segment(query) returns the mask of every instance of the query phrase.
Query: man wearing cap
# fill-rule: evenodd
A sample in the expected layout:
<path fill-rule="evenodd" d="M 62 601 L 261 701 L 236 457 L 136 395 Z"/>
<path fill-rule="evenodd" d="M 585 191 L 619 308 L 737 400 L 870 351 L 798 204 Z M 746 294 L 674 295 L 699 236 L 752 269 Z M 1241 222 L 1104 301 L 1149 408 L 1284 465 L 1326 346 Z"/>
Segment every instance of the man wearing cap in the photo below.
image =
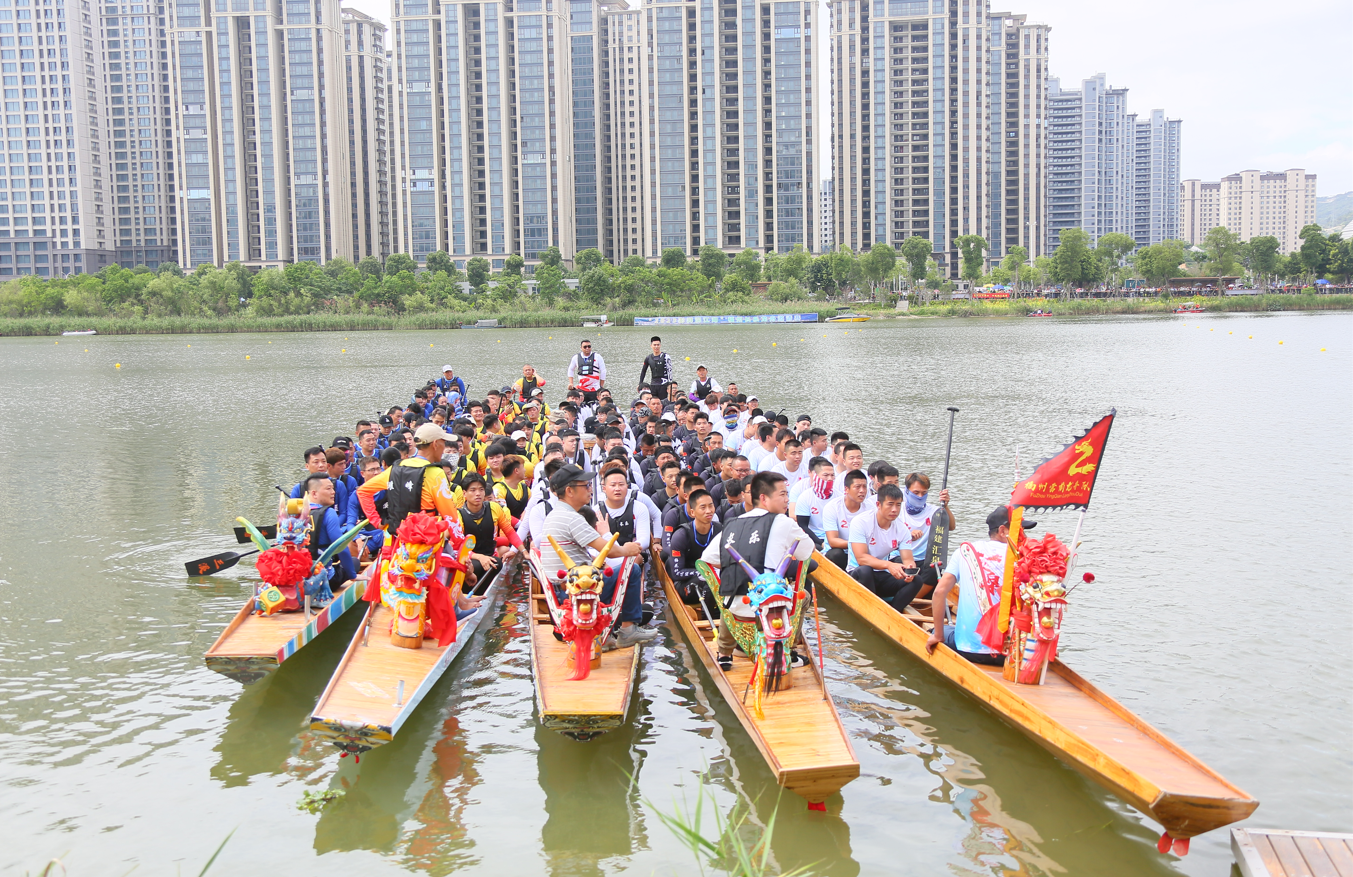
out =
<path fill-rule="evenodd" d="M 703 402 L 710 393 L 722 393 L 722 387 L 709 376 L 706 364 L 699 364 L 696 370 L 697 378 L 693 381 L 689 393 L 689 398 L 696 402 Z"/>
<path fill-rule="evenodd" d="M 587 404 L 595 403 L 598 393 L 604 386 L 606 378 L 606 366 L 600 354 L 593 352 L 591 341 L 586 339 L 581 342 L 580 352 L 574 355 L 567 369 L 568 385 L 569 389 L 578 388 L 582 393 L 582 403 Z"/>
<path fill-rule="evenodd" d="M 428 423 L 419 427 L 414 434 L 416 456 L 404 459 L 362 484 L 357 490 L 363 512 L 371 523 L 393 534 L 408 515 L 421 511 L 429 511 L 441 516 L 449 516 L 457 512 L 459 502 L 450 487 L 444 470 L 440 465 L 448 442 L 457 440 L 437 425 Z M 375 502 L 375 493 L 386 489 L 387 512 L 385 521 L 379 516 Z"/>
<path fill-rule="evenodd" d="M 607 542 L 577 511 L 591 502 L 593 473 L 575 466 L 566 464 L 560 467 L 550 479 L 551 490 L 555 501 L 544 519 L 539 559 L 546 581 L 556 589 L 556 595 L 563 601 L 559 574 L 565 567 L 558 555 L 549 544 L 548 537 L 552 537 L 562 551 L 574 564 L 591 564 L 592 557 L 587 548 L 600 552 Z M 655 638 L 657 631 L 641 628 L 636 624 L 642 620 L 642 589 L 632 579 L 626 590 L 619 616 L 621 630 L 611 641 L 618 648 L 641 645 Z M 635 542 L 625 545 L 615 545 L 608 557 L 638 557 L 641 551 L 640 543 Z M 616 584 L 603 586 L 601 597 L 603 603 L 613 601 Z"/>
<path fill-rule="evenodd" d="M 927 652 L 932 654 L 941 641 L 970 662 L 998 666 L 1004 664 L 1004 654 L 984 643 L 976 631 L 984 615 L 999 611 L 1001 585 L 1010 534 L 1010 513 L 1008 507 L 1000 506 L 986 517 L 989 539 L 963 543 L 952 556 L 932 596 L 933 631 L 926 644 Z M 949 594 L 956 584 L 959 589 L 958 602 L 954 625 L 944 625 L 944 612 Z M 1035 527 L 1037 522 L 1024 520 L 1021 527 L 1026 530 Z"/>
<path fill-rule="evenodd" d="M 449 398 L 452 392 L 458 393 L 462 401 L 468 399 L 467 386 L 463 379 L 455 376 L 451 365 L 443 365 L 442 376 L 434 382 L 440 392 Z"/>

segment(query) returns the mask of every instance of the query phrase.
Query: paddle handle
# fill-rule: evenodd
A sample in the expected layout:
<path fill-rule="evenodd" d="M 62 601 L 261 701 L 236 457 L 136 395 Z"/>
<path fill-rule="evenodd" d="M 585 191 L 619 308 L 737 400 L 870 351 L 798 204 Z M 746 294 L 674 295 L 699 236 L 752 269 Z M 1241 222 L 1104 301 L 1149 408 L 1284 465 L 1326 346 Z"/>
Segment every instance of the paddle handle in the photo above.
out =
<path fill-rule="evenodd" d="M 955 416 L 959 409 L 951 406 L 946 409 L 950 412 L 950 420 L 946 450 L 946 455 L 942 479 L 942 490 L 947 488 L 947 482 L 950 464 L 954 424 Z"/>

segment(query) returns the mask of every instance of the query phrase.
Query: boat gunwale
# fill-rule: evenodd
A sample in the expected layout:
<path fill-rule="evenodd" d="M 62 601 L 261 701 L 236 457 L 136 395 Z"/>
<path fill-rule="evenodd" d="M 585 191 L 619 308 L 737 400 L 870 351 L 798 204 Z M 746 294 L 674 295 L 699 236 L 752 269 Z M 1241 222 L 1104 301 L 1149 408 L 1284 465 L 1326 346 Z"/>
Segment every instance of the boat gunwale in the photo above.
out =
<path fill-rule="evenodd" d="M 807 780 L 817 773 L 839 771 L 852 767 L 856 770 L 852 779 L 859 777 L 860 765 L 849 736 L 842 723 L 833 698 L 828 694 L 824 699 L 842 740 L 852 760 L 845 762 L 834 761 L 810 767 L 792 768 L 785 767 L 761 732 L 759 724 L 733 689 L 727 677 L 717 664 L 709 645 L 699 633 L 665 568 L 659 566 L 659 575 L 670 611 L 688 642 L 688 648 L 695 653 L 738 720 L 743 729 L 753 741 L 781 786 L 797 794 L 790 786 L 793 779 L 800 777 Z M 808 653 L 806 666 L 812 670 L 812 677 L 818 689 L 825 689 L 825 681 L 811 648 L 807 648 L 805 639 L 805 649 Z M 832 795 L 849 783 L 849 778 Z"/>
<path fill-rule="evenodd" d="M 278 667 L 325 631 L 355 605 L 357 599 L 345 600 L 348 594 L 356 593 L 355 587 L 350 582 L 340 589 L 329 604 L 317 611 L 312 612 L 310 618 L 274 650 L 235 654 L 221 654 L 217 650 L 253 616 L 257 595 L 250 596 L 203 656 L 205 663 L 210 667 L 211 663 L 241 659 L 271 660 L 274 667 Z M 291 651 L 291 655 L 286 654 L 287 647 L 302 637 L 307 637 Z M 321 619 L 326 623 L 323 629 L 316 629 Z M 342 608 L 336 616 L 332 614 L 333 608 Z M 292 615 L 303 610 L 283 614 Z"/>
<path fill-rule="evenodd" d="M 1186 750 L 1070 669 L 1058 659 L 1048 666 L 1081 694 L 1091 699 L 1174 756 L 1234 793 L 1236 797 L 1206 796 L 1168 790 L 1071 730 L 1064 722 L 991 677 L 983 668 L 969 662 L 944 644 L 928 655 L 919 639 L 929 635 L 916 621 L 924 616 L 899 613 L 817 552 L 813 553 L 820 567 L 813 575 L 834 597 L 873 629 L 915 657 L 1009 723 L 1062 761 L 1106 788 L 1163 825 L 1173 837 L 1190 837 L 1234 823 L 1249 816 L 1260 803 L 1225 779 Z M 1212 821 L 1198 831 L 1188 825 L 1192 820 L 1162 819 L 1161 813 L 1173 803 L 1206 810 L 1224 810 L 1239 814 L 1225 822 Z M 876 623 L 856 602 L 868 597 L 897 618 L 902 630 L 909 629 L 918 645 L 909 644 Z M 1037 719 L 1058 741 L 1034 730 L 1029 723 L 1018 719 L 1019 711 Z"/>

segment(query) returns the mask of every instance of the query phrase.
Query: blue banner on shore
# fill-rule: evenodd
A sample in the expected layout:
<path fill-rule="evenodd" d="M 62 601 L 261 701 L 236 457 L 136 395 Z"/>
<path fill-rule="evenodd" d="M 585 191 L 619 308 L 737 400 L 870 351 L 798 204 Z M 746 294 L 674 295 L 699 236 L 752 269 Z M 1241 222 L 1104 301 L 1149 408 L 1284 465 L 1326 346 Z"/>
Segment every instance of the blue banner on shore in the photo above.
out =
<path fill-rule="evenodd" d="M 737 315 L 724 315 L 638 317 L 634 318 L 634 326 L 683 325 L 767 323 L 814 323 L 819 321 L 818 313 L 792 313 L 787 314 Z"/>

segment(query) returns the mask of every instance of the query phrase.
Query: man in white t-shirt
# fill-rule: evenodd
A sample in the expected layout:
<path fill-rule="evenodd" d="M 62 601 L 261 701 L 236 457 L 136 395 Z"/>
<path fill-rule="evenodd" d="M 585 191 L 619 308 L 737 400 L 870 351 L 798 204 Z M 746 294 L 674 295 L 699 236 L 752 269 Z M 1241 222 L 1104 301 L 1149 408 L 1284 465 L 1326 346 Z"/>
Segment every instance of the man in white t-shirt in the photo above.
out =
<path fill-rule="evenodd" d="M 794 491 L 795 486 L 810 479 L 809 465 L 805 462 L 802 444 L 796 439 L 790 438 L 783 444 L 785 455 L 785 459 L 767 470 L 785 477 L 790 491 Z"/>
<path fill-rule="evenodd" d="M 848 563 L 850 548 L 849 540 L 851 524 L 858 515 L 865 513 L 864 502 L 867 492 L 867 476 L 861 470 L 852 470 L 836 478 L 837 483 L 844 478 L 846 485 L 843 492 L 833 491 L 834 495 L 823 512 L 826 543 L 829 549 L 824 552 L 826 559 L 844 569 Z"/>
<path fill-rule="evenodd" d="M 771 424 L 767 423 L 763 417 L 753 418 L 754 429 L 741 448 L 751 464 L 754 472 L 759 471 L 758 464 L 768 454 L 773 454 L 776 447 L 775 438 L 775 427 Z M 756 424 L 757 419 L 762 422 Z"/>
<path fill-rule="evenodd" d="M 826 457 L 816 457 L 802 467 L 810 470 L 809 477 L 801 480 L 791 495 L 791 514 L 813 540 L 817 549 L 822 550 L 827 547 L 825 542 L 826 528 L 829 522 L 823 515 L 830 500 L 834 478 L 834 467 Z"/>
<path fill-rule="evenodd" d="M 864 469 L 862 448 L 853 442 L 843 442 L 836 445 L 840 464 L 837 469 L 836 478 L 834 484 L 834 496 L 840 496 L 846 486 L 844 476 L 851 471 Z"/>
<path fill-rule="evenodd" d="M 795 440 L 793 431 L 782 427 L 776 431 L 774 438 L 774 444 L 767 454 L 759 458 L 755 465 L 758 471 L 771 471 L 777 465 L 784 462 L 787 458 L 787 442 Z"/>
<path fill-rule="evenodd" d="M 933 630 L 926 644 L 927 653 L 931 653 L 942 642 L 973 663 L 1001 666 L 1004 662 L 1004 655 L 983 643 L 976 631 L 984 614 L 998 610 L 1006 552 L 1008 548 L 1010 520 L 1008 508 L 1001 506 L 987 516 L 988 539 L 965 543 L 952 555 L 932 597 Z M 949 593 L 956 585 L 960 588 L 954 626 L 945 626 L 943 617 Z M 1025 520 L 1021 526 L 1026 530 L 1036 526 L 1036 522 Z"/>
<path fill-rule="evenodd" d="M 903 611 L 919 591 L 920 585 L 916 575 L 917 571 L 911 552 L 905 548 L 908 535 L 899 520 L 903 502 L 902 490 L 895 485 L 885 485 L 879 490 L 876 506 L 872 512 L 859 515 L 852 522 L 850 528 L 850 553 L 848 571 L 857 581 L 873 593 L 892 604 L 899 612 Z"/>

